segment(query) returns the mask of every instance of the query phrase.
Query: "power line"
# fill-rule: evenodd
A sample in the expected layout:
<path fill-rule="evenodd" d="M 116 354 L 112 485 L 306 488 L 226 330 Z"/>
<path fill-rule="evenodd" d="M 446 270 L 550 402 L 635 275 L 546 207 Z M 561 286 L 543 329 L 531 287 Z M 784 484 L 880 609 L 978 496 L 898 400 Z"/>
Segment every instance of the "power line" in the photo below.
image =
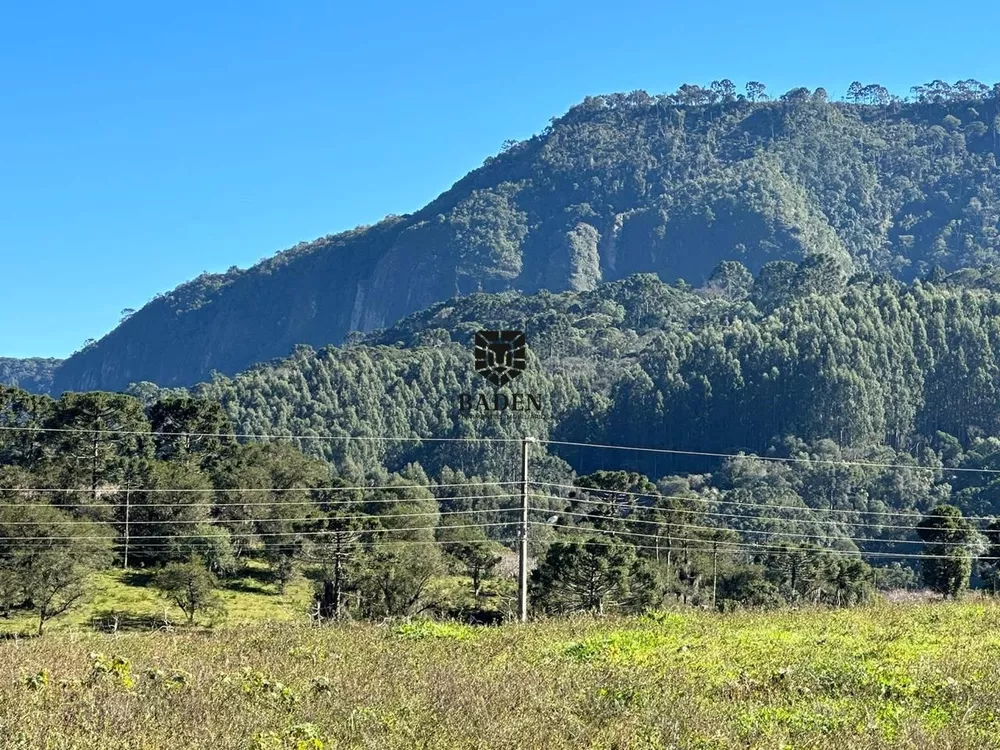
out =
<path fill-rule="evenodd" d="M 444 501 L 491 499 L 509 499 L 516 496 L 508 494 L 491 494 L 487 495 L 456 496 L 450 497 L 366 499 L 358 500 L 323 500 L 313 499 L 300 501 L 278 502 L 243 502 L 227 503 L 205 502 L 146 503 L 134 502 L 130 503 L 131 508 L 182 508 L 205 507 L 215 508 L 244 507 L 275 507 L 314 506 L 321 510 L 324 506 L 409 503 L 434 500 L 439 502 Z M 57 509 L 75 508 L 92 509 L 125 507 L 125 503 L 93 503 L 75 504 L 22 502 L 20 503 L 0 503 L 0 507 L 22 508 L 27 507 L 49 507 Z"/>
<path fill-rule="evenodd" d="M 681 524 L 666 522 L 659 522 L 627 517 L 611 517 L 610 520 L 632 523 L 639 523 L 659 527 L 705 530 L 710 531 L 730 531 L 738 533 L 784 536 L 807 539 L 827 539 L 857 542 L 872 542 L 902 544 L 924 544 L 923 540 L 910 540 L 891 538 L 858 538 L 826 535 L 806 534 L 792 532 L 745 529 L 735 529 L 723 526 L 705 526 L 694 524 Z M 566 511 L 559 512 L 549 509 L 531 508 L 532 511 L 581 517 L 593 519 L 593 515 Z M 937 545 L 967 547 L 967 542 L 933 542 Z M 625 531 L 616 531 L 607 533 L 619 533 L 660 538 L 660 535 L 648 535 Z M 710 542 L 714 540 L 704 540 Z"/>
<path fill-rule="evenodd" d="M 176 548 L 181 546 L 185 549 L 216 549 L 216 545 L 209 542 L 194 541 L 180 545 L 170 542 L 144 542 L 132 545 L 136 548 L 142 549 L 151 548 Z M 469 543 L 468 540 L 388 540 L 380 539 L 377 545 L 418 544 L 460 544 Z M 301 548 L 299 544 L 284 542 L 252 550 L 254 552 L 265 552 L 271 550 L 297 550 Z M 20 549 L 49 549 L 51 545 L 25 543 L 16 546 Z M 484 543 L 495 542 L 499 544 L 507 544 L 518 540 L 514 539 L 487 539 L 485 540 L 478 540 L 474 543 Z M 461 526 L 453 526 L 448 528 L 466 528 Z M 319 544 L 328 545 L 333 542 L 324 542 Z M 362 545 L 366 543 L 364 540 L 357 542 Z M 382 530 L 378 533 L 382 533 L 389 530 Z M 356 532 L 360 533 L 372 533 L 370 532 Z"/>
<path fill-rule="evenodd" d="M 820 548 L 816 551 L 862 558 L 866 557 L 889 558 L 942 559 L 953 559 L 948 555 L 929 555 L 919 554 L 871 552 Z M 757 549 L 766 549 L 768 555 L 788 555 L 801 554 L 803 550 L 778 547 L 763 547 L 747 544 L 733 551 L 750 553 Z M 685 552 L 702 553 L 711 552 L 711 548 L 703 547 L 679 547 L 673 546 L 669 548 L 674 552 Z M 660 546 L 635 544 L 629 543 L 633 548 L 638 549 L 666 551 L 664 547 Z M 588 539 L 588 543 L 595 543 L 607 546 L 615 545 L 615 542 L 602 542 Z M 991 561 L 1000 560 L 1000 557 L 979 557 L 978 560 Z"/>
<path fill-rule="evenodd" d="M 708 546 L 691 548 L 687 551 L 703 552 L 712 552 L 712 545 L 733 547 L 738 550 L 766 550 L 781 554 L 798 554 L 810 550 L 793 549 L 783 546 L 764 543 L 730 542 L 680 537 L 670 537 L 674 541 L 697 542 Z M 815 551 L 827 552 L 840 555 L 849 555 L 863 557 L 869 556 L 895 558 L 936 559 L 954 559 L 950 556 L 915 553 L 872 552 L 819 547 Z M 600 533 L 611 534 L 611 532 L 603 532 L 562 524 L 550 524 L 540 521 L 529 522 L 536 526 L 563 528 L 582 533 Z M 659 547 L 652 545 L 636 545 L 629 543 L 633 547 L 666 551 L 667 547 Z M 626 532 L 612 532 L 616 534 L 628 534 L 652 538 L 664 538 L 654 535 L 645 535 Z M 991 561 L 1000 560 L 1000 557 L 981 556 L 976 558 L 981 561 Z"/>
<path fill-rule="evenodd" d="M 520 442 L 521 438 L 483 437 L 431 437 L 409 436 L 369 436 L 347 435 L 295 435 L 239 433 L 178 432 L 158 431 L 92 429 L 82 428 L 58 428 L 5 425 L 0 427 L 0 431 L 19 431 L 78 434 L 108 434 L 151 437 L 183 437 L 257 439 L 322 440 L 337 440 L 421 442 L 490 442 L 511 443 Z"/>
<path fill-rule="evenodd" d="M 554 445 L 656 453 L 663 454 L 732 459 L 736 458 L 755 459 L 764 461 L 830 465 L 835 466 L 860 466 L 878 468 L 908 469 L 921 471 L 1000 473 L 1000 469 L 957 467 L 935 467 L 867 461 L 860 461 L 768 456 L 749 453 L 728 453 L 684 450 L 635 446 L 628 446 L 539 439 L 539 443 Z"/>
<path fill-rule="evenodd" d="M 309 536 L 335 534 L 338 530 L 324 530 L 320 531 L 297 531 L 252 533 L 246 534 L 239 533 L 219 534 L 175 535 L 147 535 L 130 537 L 130 542 L 145 539 L 199 539 L 216 538 L 221 540 L 236 538 L 252 538 L 286 536 Z M 26 541 L 116 541 L 121 538 L 117 536 L 103 536 L 80 535 L 72 536 L 5 537 L 1 542 Z M 510 522 L 489 522 L 491 523 L 457 525 L 442 527 L 428 527 L 358 530 L 358 533 L 365 533 L 376 534 L 388 532 L 405 532 L 435 530 L 439 528 L 455 529 L 509 526 Z"/>
<path fill-rule="evenodd" d="M 718 541 L 706 540 L 702 538 L 670 536 L 670 542 L 694 542 L 704 546 L 679 548 L 671 545 L 670 550 L 704 553 L 712 550 L 712 545 L 730 547 L 734 551 L 750 552 L 765 551 L 770 554 L 800 554 L 803 550 L 765 543 Z M 212 543 L 205 541 L 206 537 L 202 535 L 190 536 L 145 536 L 131 538 L 138 548 L 160 548 L 181 546 L 187 548 L 215 548 Z M 926 559 L 952 559 L 946 555 L 938 555 L 834 549 L 820 547 L 817 551 L 840 555 L 868 557 Z M 116 541 L 117 537 L 108 538 L 96 537 L 23 537 L 4 540 L 48 542 L 69 540 L 86 541 Z M 608 532 L 555 523 L 551 524 L 540 521 L 529 521 L 530 525 L 548 528 L 559 528 L 583 534 L 595 534 L 612 535 Z M 457 544 L 467 542 L 463 540 L 380 540 L 379 545 L 426 544 Z M 450 526 L 437 528 L 459 529 L 510 526 L 509 522 Z M 419 527 L 404 529 L 384 529 L 376 531 L 358 531 L 353 533 L 398 533 L 425 530 L 429 527 Z M 148 539 L 195 539 L 203 541 L 178 545 L 172 542 L 149 542 Z M 667 547 L 633 543 L 629 542 L 630 546 L 637 549 L 658 550 L 666 551 Z M 251 534 L 247 535 L 219 535 L 218 539 L 235 538 L 255 538 L 262 535 Z M 269 549 L 299 549 L 291 543 L 282 543 L 277 545 L 271 545 Z M 664 538 L 633 532 L 614 532 L 620 534 L 647 538 Z M 484 540 L 503 544 L 517 541 L 516 539 Z M 22 549 L 45 548 L 45 545 L 35 545 L 21 544 Z M 983 556 L 976 558 L 982 561 L 994 561 L 1000 558 Z M 587 540 L 597 544 L 612 545 L 616 542 L 602 542 L 598 540 Z M 313 534 L 332 534 L 337 532 L 324 531 Z"/>
<path fill-rule="evenodd" d="M 606 505 L 613 504 L 615 508 L 632 510 L 659 511 L 670 513 L 697 515 L 713 517 L 742 519 L 791 523 L 829 525 L 840 525 L 860 527 L 868 527 L 876 525 L 882 529 L 907 530 L 914 530 L 916 525 L 908 525 L 904 526 L 883 524 L 875 522 L 869 523 L 844 521 L 833 519 L 811 519 L 765 516 L 746 514 L 724 513 L 681 508 L 666 508 L 658 506 L 615 503 L 598 500 L 588 500 L 576 498 L 565 498 L 553 495 L 530 494 L 531 497 L 549 499 L 567 500 L 572 503 L 599 505 Z M 657 496 L 666 499 L 691 499 L 672 496 Z M 755 505 L 763 509 L 774 507 L 765 505 Z M 550 512 L 561 512 L 550 508 Z M 812 510 L 805 507 L 800 510 Z M 921 517 L 918 512 L 914 516 Z"/>
<path fill-rule="evenodd" d="M 603 492 L 611 494 L 624 495 L 654 499 L 673 499 L 725 504 L 749 507 L 782 510 L 792 510 L 833 513 L 853 513 L 867 515 L 900 517 L 909 518 L 917 515 L 923 518 L 944 518 L 938 514 L 928 514 L 915 510 L 911 512 L 873 511 L 853 509 L 827 508 L 816 508 L 809 506 L 765 504 L 728 500 L 720 496 L 700 497 L 661 495 L 656 492 L 639 493 L 635 492 L 582 487 L 578 486 L 550 483 L 536 483 L 545 486 L 563 488 L 586 492 Z M 996 520 L 997 516 L 962 516 L 966 520 L 980 520 L 991 521 Z M 558 498 L 574 501 L 576 498 Z"/>
<path fill-rule="evenodd" d="M 328 517 L 323 515 L 297 518 L 269 517 L 265 518 L 210 519 L 192 520 L 130 520 L 129 526 L 140 527 L 149 525 L 202 524 L 208 526 L 221 526 L 227 523 L 256 523 L 279 522 L 291 523 L 332 520 L 336 521 L 395 518 L 425 517 L 512 511 L 518 508 L 489 508 L 483 509 L 420 512 L 414 513 L 394 513 L 380 516 L 368 514 Z M 111 525 L 121 522 L 113 521 L 95 521 L 74 519 L 63 521 L 0 521 L 0 527 L 9 526 L 38 526 Z M 132 505 L 133 509 L 145 507 Z M 0 546 L 4 538 L 0 537 Z"/>
<path fill-rule="evenodd" d="M 0 431 L 20 431 L 53 433 L 134 435 L 152 437 L 188 437 L 211 438 L 314 440 L 425 442 L 459 442 L 518 443 L 522 438 L 512 438 L 481 436 L 457 437 L 383 436 L 347 435 L 288 435 L 264 433 L 225 433 L 156 431 L 34 427 L 19 425 L 0 425 Z M 1000 473 L 1000 469 L 943 466 L 934 467 L 886 462 L 769 456 L 750 453 L 731 453 L 594 443 L 545 439 L 537 439 L 542 444 L 629 451 L 716 458 L 750 458 L 764 461 L 899 469 L 984 473 Z"/>
<path fill-rule="evenodd" d="M 521 483 L 516 481 L 484 481 L 446 484 L 409 484 L 313 487 L 267 487 L 241 488 L 219 487 L 202 489 L 198 488 L 148 488 L 132 487 L 131 491 L 137 493 L 194 493 L 219 492 L 313 492 L 425 489 L 431 490 L 443 488 L 478 487 L 493 485 L 516 485 Z M 0 488 L 0 493 L 7 492 L 52 492 L 56 493 L 71 492 L 118 494 L 125 491 L 123 487 L 73 488 L 48 487 L 44 488 Z"/>

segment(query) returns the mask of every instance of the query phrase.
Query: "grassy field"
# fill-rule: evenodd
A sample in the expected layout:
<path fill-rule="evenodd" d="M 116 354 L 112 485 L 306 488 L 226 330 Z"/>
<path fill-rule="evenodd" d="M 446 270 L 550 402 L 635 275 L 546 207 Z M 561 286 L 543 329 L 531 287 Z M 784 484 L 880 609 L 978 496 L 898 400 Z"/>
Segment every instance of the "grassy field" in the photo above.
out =
<path fill-rule="evenodd" d="M 0 747 L 31 749 L 212 748 L 326 750 L 333 748 L 836 748 L 1000 748 L 1000 605 L 977 603 L 884 604 L 860 610 L 811 610 L 759 613 L 671 612 L 629 619 L 557 621 L 482 629 L 424 622 L 316 628 L 294 622 L 109 635 L 70 630 L 0 642 Z"/>
<path fill-rule="evenodd" d="M 87 595 L 82 603 L 65 614 L 46 623 L 45 630 L 49 632 L 112 628 L 148 630 L 183 622 L 185 618 L 179 609 L 148 586 L 148 576 L 140 571 L 125 572 L 118 570 L 94 574 L 89 582 Z M 236 625 L 261 621 L 278 622 L 307 622 L 312 590 L 312 583 L 303 576 L 297 576 L 281 595 L 271 581 L 265 564 L 251 561 L 245 565 L 240 577 L 229 580 L 219 592 L 227 611 L 211 621 L 199 616 L 197 621 L 202 625 Z M 37 629 L 37 619 L 28 613 L 0 620 L 0 634 L 29 633 Z"/>
<path fill-rule="evenodd" d="M 82 630 L 146 631 L 181 625 L 186 619 L 182 611 L 149 585 L 149 575 L 139 571 L 110 570 L 91 575 L 85 598 L 67 613 L 46 622 L 45 632 L 78 632 Z M 218 592 L 224 604 L 224 611 L 208 617 L 199 613 L 195 622 L 202 627 L 224 628 L 261 622 L 309 624 L 314 584 L 303 571 L 299 571 L 283 592 L 279 592 L 266 563 L 251 560 L 245 561 L 239 575 L 226 579 Z M 439 601 L 471 601 L 471 581 L 463 576 L 444 576 L 433 581 L 429 589 Z M 512 580 L 492 579 L 483 583 L 484 607 L 496 607 L 507 601 L 513 607 L 516 583 Z M 33 634 L 38 628 L 37 616 L 23 612 L 0 620 L 0 637 Z"/>

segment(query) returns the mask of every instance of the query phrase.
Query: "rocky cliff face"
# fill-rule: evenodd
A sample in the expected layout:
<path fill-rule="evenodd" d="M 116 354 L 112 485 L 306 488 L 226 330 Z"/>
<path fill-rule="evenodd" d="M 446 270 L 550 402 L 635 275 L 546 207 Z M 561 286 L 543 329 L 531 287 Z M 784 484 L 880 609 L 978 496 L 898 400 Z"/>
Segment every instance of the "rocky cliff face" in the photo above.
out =
<path fill-rule="evenodd" d="M 947 268 L 1000 260 L 996 220 L 1000 187 L 996 166 L 996 100 L 976 104 L 914 105 L 894 111 L 813 101 L 680 106 L 661 99 L 616 96 L 587 99 L 539 135 L 492 158 L 419 212 L 293 248 L 249 269 L 199 277 L 148 304 L 106 336 L 57 367 L 51 390 L 124 389 L 130 382 L 149 380 L 168 387 L 206 380 L 214 370 L 230 375 L 260 361 L 286 355 L 299 343 L 320 347 L 341 342 L 349 331 L 380 329 L 434 302 L 478 291 L 584 289 L 638 272 L 655 272 L 665 279 L 701 283 L 721 260 L 736 259 L 755 270 L 768 261 L 822 253 L 834 256 L 847 271 L 872 270 L 911 276 L 939 263 Z"/>

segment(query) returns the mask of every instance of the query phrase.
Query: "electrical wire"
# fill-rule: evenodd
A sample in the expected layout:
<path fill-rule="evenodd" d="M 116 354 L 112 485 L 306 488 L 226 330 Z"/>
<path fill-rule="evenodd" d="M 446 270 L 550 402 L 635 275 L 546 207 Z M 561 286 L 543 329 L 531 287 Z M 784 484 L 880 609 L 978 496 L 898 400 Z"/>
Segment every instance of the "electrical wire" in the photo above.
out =
<path fill-rule="evenodd" d="M 724 518 L 731 518 L 792 523 L 827 525 L 839 525 L 859 527 L 870 527 L 876 525 L 881 529 L 906 530 L 913 530 L 916 525 L 888 525 L 874 522 L 868 523 L 844 521 L 833 519 L 810 519 L 764 516 L 747 514 L 721 513 L 694 509 L 674 508 L 666 508 L 658 506 L 615 503 L 598 500 L 588 500 L 576 498 L 569 499 L 558 496 L 529 493 L 530 497 L 538 498 L 566 500 L 575 504 L 607 505 L 611 504 L 618 509 L 657 511 L 661 512 Z M 691 499 L 669 496 L 659 496 L 668 499 Z M 923 518 L 920 514 L 915 512 L 913 518 Z M 763 509 L 773 507 L 765 505 L 756 506 Z M 813 510 L 803 506 L 801 510 Z M 554 514 L 560 511 L 551 510 Z"/>
<path fill-rule="evenodd" d="M 857 466 L 879 468 L 906 469 L 927 471 L 956 472 L 976 472 L 996 474 L 1000 473 L 1000 469 L 960 467 L 934 467 L 869 461 L 841 460 L 768 456 L 746 453 L 726 453 L 647 447 L 589 443 L 543 439 L 537 439 L 538 443 L 542 444 L 630 451 L 689 456 L 733 459 L 738 458 L 755 459 L 774 462 L 786 462 L 840 466 Z"/>
<path fill-rule="evenodd" d="M 419 512 L 415 513 L 393 513 L 389 515 L 376 516 L 368 514 L 328 517 L 323 515 L 293 518 L 275 517 L 253 518 L 184 520 L 154 520 L 130 519 L 129 525 L 140 526 L 155 525 L 200 524 L 215 526 L 227 523 L 270 523 L 279 522 L 290 523 L 331 520 L 338 521 L 371 519 L 376 518 L 400 518 L 445 516 L 476 513 L 503 512 L 521 509 L 512 507 L 481 509 Z M 8 521 L 0 522 L 0 528 L 7 526 L 45 526 L 102 525 L 123 524 L 123 520 L 108 521 L 75 519 L 62 521 Z M 145 506 L 134 506 L 136 510 Z M 0 537 L 1 544 L 4 537 Z"/>
<path fill-rule="evenodd" d="M 275 439 L 303 440 L 388 441 L 413 442 L 478 442 L 519 443 L 523 438 L 477 437 L 431 437 L 407 436 L 308 435 L 289 435 L 258 433 L 229 433 L 183 432 L 70 428 L 57 428 L 2 425 L 0 431 L 6 431 L 78 434 L 110 434 L 127 436 L 168 437 L 230 438 L 254 440 Z"/>
<path fill-rule="evenodd" d="M 714 547 L 723 546 L 734 547 L 738 550 L 761 550 L 772 551 L 777 553 L 798 554 L 809 550 L 797 549 L 790 549 L 786 546 L 772 545 L 761 543 L 729 542 L 680 537 L 671 537 L 671 541 L 699 542 L 710 546 L 691 549 L 691 551 L 703 552 L 712 552 Z M 896 558 L 937 559 L 955 559 L 948 555 L 936 555 L 917 553 L 869 552 L 857 550 L 847 550 L 819 547 L 817 551 L 827 552 L 836 554 L 866 557 L 868 556 Z M 594 533 L 595 530 L 560 524 L 550 524 L 538 521 L 528 521 L 532 525 L 567 529 L 582 533 Z M 629 546 L 665 551 L 669 548 L 650 545 L 646 546 L 634 545 Z M 981 561 L 991 561 L 1000 560 L 1000 557 L 988 557 L 984 556 L 975 558 Z M 653 535 L 636 534 L 631 535 L 652 538 L 664 538 Z M 629 534 L 629 532 L 614 532 L 614 534 Z"/>
<path fill-rule="evenodd" d="M 444 488 L 477 487 L 493 485 L 521 485 L 520 481 L 487 481 L 446 484 L 415 484 L 367 485 L 336 487 L 294 487 L 284 488 L 278 487 L 232 488 L 224 487 L 201 489 L 203 488 L 142 488 L 138 487 L 124 488 L 60 488 L 56 487 L 38 488 L 0 488 L 0 493 L 7 492 L 42 493 L 46 492 L 63 493 L 79 492 L 92 493 L 118 494 L 128 491 L 139 493 L 194 493 L 217 492 L 323 492 L 422 489 L 432 490 Z"/>
<path fill-rule="evenodd" d="M 130 538 L 129 543 L 129 555 L 135 549 L 206 549 L 211 550 L 218 549 L 217 545 L 210 542 L 187 542 L 183 544 L 176 544 L 172 542 L 135 542 Z M 380 539 L 377 545 L 410 544 L 469 544 L 466 539 Z M 248 550 L 254 552 L 265 552 L 275 550 L 301 550 L 302 545 L 289 542 L 283 542 L 279 544 L 269 544 L 265 546 Z M 476 542 L 483 543 L 495 542 L 499 544 L 510 544 L 518 539 L 483 539 Z M 32 545 L 24 544 L 17 549 L 51 549 L 51 545 L 39 544 Z M 121 538 L 117 542 L 124 545 L 125 539 Z M 364 545 L 366 541 L 358 540 L 358 544 Z M 329 545 L 333 542 L 323 542 L 322 545 Z"/>
<path fill-rule="evenodd" d="M 152 437 L 188 437 L 211 438 L 314 440 L 429 442 L 459 442 L 520 443 L 524 438 L 480 437 L 361 436 L 357 435 L 289 435 L 262 433 L 223 433 L 155 431 L 33 427 L 18 425 L 2 425 L 0 431 L 21 431 L 50 433 L 134 435 Z M 733 453 L 702 451 L 568 441 L 538 438 L 534 441 L 540 444 L 615 450 L 624 450 L 686 456 L 733 459 L 738 458 L 750 458 L 764 461 L 815 464 L 838 466 L 854 466 L 929 471 L 972 472 L 1000 474 L 1000 469 L 943 466 L 935 467 L 887 462 L 770 456 L 748 453 Z"/>
<path fill-rule="evenodd" d="M 891 544 L 924 544 L 923 540 L 911 540 L 891 538 L 860 538 L 824 535 L 806 534 L 792 532 L 746 529 L 737 529 L 721 526 L 705 526 L 693 524 L 680 524 L 665 522 L 649 521 L 635 518 L 609 517 L 610 520 L 632 523 L 639 523 L 652 526 L 713 531 L 732 531 L 736 533 L 756 534 L 811 539 L 828 539 L 858 542 L 873 542 Z M 935 545 L 966 547 L 970 546 L 965 542 L 934 542 Z M 594 519 L 591 514 L 564 511 L 559 514 Z M 555 513 L 551 509 L 529 508 L 531 512 Z M 634 532 L 620 531 L 609 532 L 631 534 Z M 642 535 L 654 538 L 661 538 L 657 535 Z"/>
<path fill-rule="evenodd" d="M 853 513 L 867 515 L 899 517 L 911 518 L 915 515 L 932 518 L 938 518 L 943 516 L 927 514 L 915 510 L 910 512 L 886 511 L 871 511 L 852 509 L 826 508 L 816 508 L 809 506 L 765 504 L 728 500 L 721 496 L 701 497 L 662 495 L 654 492 L 640 493 L 627 491 L 609 490 L 543 482 L 533 483 L 542 486 L 563 488 L 586 492 L 600 492 L 637 497 L 685 500 L 779 510 L 791 510 L 833 513 Z M 991 521 L 996 520 L 998 516 L 962 516 L 966 520 L 980 520 Z M 574 502 L 576 498 L 559 498 Z"/>
<path fill-rule="evenodd" d="M 321 531 L 299 531 L 267 532 L 243 534 L 244 533 L 181 535 L 148 535 L 129 537 L 130 542 L 139 539 L 206 539 L 214 536 L 220 539 L 273 537 L 282 536 L 301 536 L 320 535 L 336 533 L 336 530 L 323 530 Z M 83 541 L 87 540 L 98 541 L 117 541 L 125 539 L 119 536 L 103 536 L 79 535 L 72 536 L 7 537 L 0 539 L 0 545 L 8 542 L 31 541 Z M 443 527 L 449 529 L 480 528 L 503 526 L 509 526 L 511 522 L 489 522 L 491 523 L 455 525 Z M 372 529 L 366 533 L 403 532 L 434 530 L 440 527 L 423 526 L 412 528 Z"/>
<path fill-rule="evenodd" d="M 506 494 L 419 498 L 396 498 L 328 501 L 315 499 L 288 502 L 228 503 L 203 502 L 179 503 L 148 503 L 134 502 L 128 505 L 135 508 L 181 508 L 204 507 L 216 508 L 239 507 L 274 507 L 313 506 L 320 508 L 325 506 L 348 505 L 408 503 L 433 500 L 442 501 L 488 499 L 508 499 L 517 496 Z M 0 507 L 49 507 L 58 509 L 77 508 L 89 509 L 110 508 L 127 508 L 127 503 L 95 503 L 75 504 L 22 502 L 20 503 L 0 503 Z"/>

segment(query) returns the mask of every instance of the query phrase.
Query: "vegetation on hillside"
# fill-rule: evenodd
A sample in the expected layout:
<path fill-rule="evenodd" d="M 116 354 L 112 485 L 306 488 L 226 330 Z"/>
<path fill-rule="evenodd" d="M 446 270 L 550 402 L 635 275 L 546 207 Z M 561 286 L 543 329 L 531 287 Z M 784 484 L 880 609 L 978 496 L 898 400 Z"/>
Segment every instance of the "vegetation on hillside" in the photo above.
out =
<path fill-rule="evenodd" d="M 313 247 L 300 247 L 255 269 L 196 282 L 126 318 L 121 329 L 76 357 L 114 363 L 77 381 L 94 386 L 117 368 L 126 383 L 144 370 L 130 359 L 144 347 L 129 339 L 139 322 L 170 312 L 145 333 L 171 369 L 198 350 L 198 336 L 223 323 L 228 333 L 204 365 L 258 360 L 264 346 L 336 339 L 323 303 L 351 299 L 350 336 L 342 348 L 299 345 L 291 356 L 181 390 L 174 374 L 131 384 L 127 393 L 69 392 L 57 400 L 9 387 L 0 392 L 0 489 L 11 500 L 0 517 L 6 569 L 0 600 L 4 611 L 32 610 L 40 628 L 80 601 L 89 574 L 112 565 L 162 569 L 152 582 L 194 620 L 199 609 L 212 610 L 215 588 L 250 558 L 267 565 L 280 589 L 305 565 L 319 565 L 317 617 L 466 613 L 500 605 L 479 600 L 514 534 L 511 483 L 519 478 L 520 437 L 541 439 L 531 456 L 535 608 L 548 612 L 638 610 L 670 600 L 726 607 L 803 601 L 866 602 L 877 576 L 858 556 L 884 567 L 883 579 L 911 577 L 923 553 L 923 581 L 950 597 L 970 583 L 995 589 L 1000 435 L 1000 269 L 995 209 L 997 92 L 968 81 L 917 87 L 913 103 L 895 100 L 876 84 L 852 86 L 848 103 L 829 103 L 822 92 L 791 91 L 772 102 L 756 82 L 740 95 L 726 81 L 657 98 L 640 93 L 587 99 L 534 139 L 513 145 L 422 211 Z M 529 370 L 499 393 L 528 392 L 542 411 L 466 414 L 461 395 L 490 390 L 472 368 L 468 341 L 481 328 L 521 328 L 529 340 Z M 375 274 L 348 295 L 326 286 L 322 305 L 308 291 L 334 257 L 357 251 L 353 268 Z M 471 593 L 462 603 L 434 598 L 432 584 L 448 574 L 468 575 Z M 396 321 L 407 309 L 371 312 L 368 285 L 422 310 Z M 53 363 L 6 363 L 7 373 L 41 383 Z M 398 277 L 432 285 L 399 295 Z M 284 308 L 291 287 L 309 310 Z M 586 443 L 643 447 L 609 454 Z M 580 570 L 598 571 L 581 593 Z"/>
<path fill-rule="evenodd" d="M 447 469 L 505 480 L 517 479 L 517 443 L 421 442 L 419 436 L 517 439 L 526 434 L 551 441 L 532 464 L 532 478 L 560 486 L 601 468 L 629 468 L 656 479 L 676 473 L 682 489 L 704 499 L 710 511 L 774 516 L 761 506 L 802 507 L 799 531 L 855 548 L 852 537 L 899 539 L 891 513 L 906 512 L 912 527 L 919 513 L 945 501 L 976 517 L 998 513 L 992 477 L 1000 454 L 1000 409 L 997 314 L 1000 307 L 993 270 L 938 272 L 908 285 L 862 273 L 849 278 L 823 261 L 807 261 L 798 266 L 782 262 L 766 265 L 755 278 L 741 265 L 724 262 L 703 289 L 665 284 L 649 276 L 632 277 L 585 292 L 478 295 L 442 303 L 343 349 L 299 350 L 291 358 L 198 386 L 196 394 L 223 404 L 241 433 L 304 435 L 303 445 L 346 473 L 377 464 L 395 472 L 416 461 L 433 477 Z M 470 340 L 475 329 L 523 328 L 529 340 L 529 370 L 504 390 L 539 394 L 543 414 L 509 413 L 494 419 L 471 419 L 460 411 L 459 394 L 488 388 L 471 366 Z M 561 441 L 763 456 L 728 460 L 640 451 L 606 451 L 557 444 Z M 905 551 L 908 545 L 886 544 L 875 549 Z M 345 436 L 373 436 L 380 440 L 346 440 Z"/>
<path fill-rule="evenodd" d="M 482 595 L 515 536 L 519 440 L 526 433 L 543 439 L 530 453 L 533 611 L 540 613 L 639 611 L 673 601 L 725 608 L 805 602 L 854 605 L 870 600 L 874 587 L 914 583 L 918 569 L 925 585 L 953 597 L 971 584 L 995 590 L 998 549 L 993 479 L 998 455 L 994 346 L 997 302 L 992 272 L 936 272 L 910 285 L 861 273 L 848 279 L 832 259 L 766 263 L 756 277 L 739 263 L 722 263 L 701 290 L 638 275 L 585 292 L 478 295 L 452 300 L 341 349 L 299 350 L 293 358 L 199 386 L 194 396 L 142 383 L 129 394 L 70 393 L 57 400 L 5 387 L 0 398 L 0 549 L 6 570 L 0 604 L 7 613 L 34 612 L 39 628 L 80 602 L 89 575 L 113 565 L 159 571 L 149 581 L 192 620 L 217 608 L 216 587 L 253 560 L 267 565 L 280 592 L 305 565 L 316 569 L 315 617 L 322 619 L 430 614 L 473 618 L 509 610 L 509 598 Z M 459 393 L 488 387 L 473 370 L 465 338 L 480 327 L 522 327 L 529 335 L 530 370 L 507 387 L 532 392 L 544 405 L 543 413 L 508 413 L 478 420 L 460 412 Z M 593 442 L 717 453 L 716 457 L 624 450 L 610 457 Z M 442 595 L 435 583 L 457 573 L 469 581 L 462 596 Z"/>

